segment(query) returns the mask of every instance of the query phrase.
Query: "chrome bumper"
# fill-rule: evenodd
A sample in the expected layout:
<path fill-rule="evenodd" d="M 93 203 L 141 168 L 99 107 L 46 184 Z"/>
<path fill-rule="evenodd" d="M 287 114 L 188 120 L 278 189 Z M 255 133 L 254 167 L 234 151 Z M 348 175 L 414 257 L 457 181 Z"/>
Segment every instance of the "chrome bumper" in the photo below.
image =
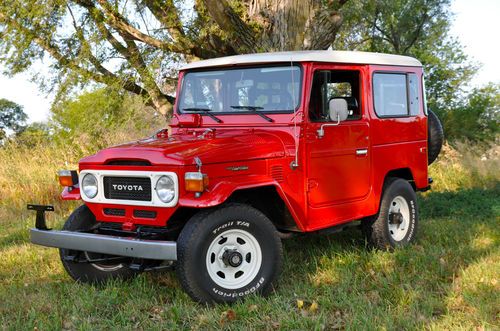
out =
<path fill-rule="evenodd" d="M 176 242 L 172 241 L 160 241 L 125 238 L 114 236 L 65 231 L 41 230 L 32 228 L 30 231 L 31 242 L 38 245 L 81 251 L 85 251 L 113 255 L 148 259 L 177 261 L 177 255 Z"/>

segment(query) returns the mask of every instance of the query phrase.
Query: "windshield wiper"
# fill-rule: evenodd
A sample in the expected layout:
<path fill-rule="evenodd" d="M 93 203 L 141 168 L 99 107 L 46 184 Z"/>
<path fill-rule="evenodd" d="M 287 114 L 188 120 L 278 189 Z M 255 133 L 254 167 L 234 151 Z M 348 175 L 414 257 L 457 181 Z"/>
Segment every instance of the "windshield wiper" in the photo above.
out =
<path fill-rule="evenodd" d="M 258 111 L 258 110 L 263 109 L 264 109 L 263 107 L 255 106 L 241 106 L 237 105 L 239 106 L 230 106 L 231 108 L 236 109 L 241 109 L 248 110 L 258 115 L 263 118 L 267 121 L 270 122 L 274 122 L 274 120 L 270 117 Z"/>
<path fill-rule="evenodd" d="M 214 115 L 210 113 L 212 110 L 208 108 L 199 108 L 194 107 L 190 108 L 183 108 L 182 111 L 186 111 L 201 112 L 205 115 L 209 116 L 211 118 L 218 123 L 223 123 L 223 121 Z"/>

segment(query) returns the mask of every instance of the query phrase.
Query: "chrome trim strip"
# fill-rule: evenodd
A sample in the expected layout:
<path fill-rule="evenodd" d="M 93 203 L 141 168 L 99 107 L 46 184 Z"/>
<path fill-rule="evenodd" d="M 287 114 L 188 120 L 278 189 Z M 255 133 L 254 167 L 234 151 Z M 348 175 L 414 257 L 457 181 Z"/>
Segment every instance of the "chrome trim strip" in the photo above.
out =
<path fill-rule="evenodd" d="M 367 155 L 368 151 L 367 149 L 360 149 L 356 150 L 356 155 L 360 156 L 363 155 Z"/>
<path fill-rule="evenodd" d="M 138 258 L 175 261 L 177 260 L 177 253 L 176 242 L 172 241 L 160 241 L 148 240 L 125 238 L 114 236 L 66 231 L 49 231 L 34 229 L 30 229 L 31 242 L 38 245 L 75 250 Z"/>

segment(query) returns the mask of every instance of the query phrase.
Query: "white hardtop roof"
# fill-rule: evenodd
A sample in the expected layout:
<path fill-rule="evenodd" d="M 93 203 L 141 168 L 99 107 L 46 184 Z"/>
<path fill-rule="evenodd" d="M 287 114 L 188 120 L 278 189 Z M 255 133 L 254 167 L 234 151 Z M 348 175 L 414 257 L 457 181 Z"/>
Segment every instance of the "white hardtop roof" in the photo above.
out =
<path fill-rule="evenodd" d="M 182 70 L 200 68 L 224 66 L 232 66 L 246 64 L 290 62 L 323 62 L 334 63 L 357 64 L 391 65 L 398 66 L 403 66 L 422 67 L 421 62 L 412 57 L 398 55 L 379 53 L 351 51 L 342 51 L 316 50 L 314 51 L 298 51 L 282 52 L 262 53 L 239 55 L 210 59 L 189 63 L 180 68 Z"/>

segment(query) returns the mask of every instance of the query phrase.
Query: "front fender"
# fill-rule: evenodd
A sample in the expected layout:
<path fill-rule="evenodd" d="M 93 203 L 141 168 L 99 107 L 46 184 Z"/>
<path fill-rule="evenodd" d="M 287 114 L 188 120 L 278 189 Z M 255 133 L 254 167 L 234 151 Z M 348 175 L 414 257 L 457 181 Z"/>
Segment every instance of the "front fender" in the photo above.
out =
<path fill-rule="evenodd" d="M 233 177 L 231 181 L 221 181 L 216 184 L 209 190 L 203 192 L 201 196 L 197 198 L 193 192 L 179 199 L 179 206 L 193 208 L 207 208 L 217 206 L 223 204 L 234 192 L 254 188 L 268 186 L 274 186 L 280 197 L 284 202 L 299 229 L 303 231 L 304 227 L 300 219 L 299 215 L 293 207 L 283 189 L 275 180 L 268 177 L 252 176 L 239 178 L 236 182 Z"/>
<path fill-rule="evenodd" d="M 237 179 L 233 178 L 229 181 L 224 180 L 217 183 L 208 190 L 202 193 L 200 197 L 196 197 L 194 193 L 190 192 L 179 199 L 179 205 L 183 207 L 198 208 L 205 208 L 217 206 L 223 203 L 237 190 L 273 185 L 279 187 L 276 182 L 277 181 L 267 178 L 256 178 L 252 176 Z"/>

